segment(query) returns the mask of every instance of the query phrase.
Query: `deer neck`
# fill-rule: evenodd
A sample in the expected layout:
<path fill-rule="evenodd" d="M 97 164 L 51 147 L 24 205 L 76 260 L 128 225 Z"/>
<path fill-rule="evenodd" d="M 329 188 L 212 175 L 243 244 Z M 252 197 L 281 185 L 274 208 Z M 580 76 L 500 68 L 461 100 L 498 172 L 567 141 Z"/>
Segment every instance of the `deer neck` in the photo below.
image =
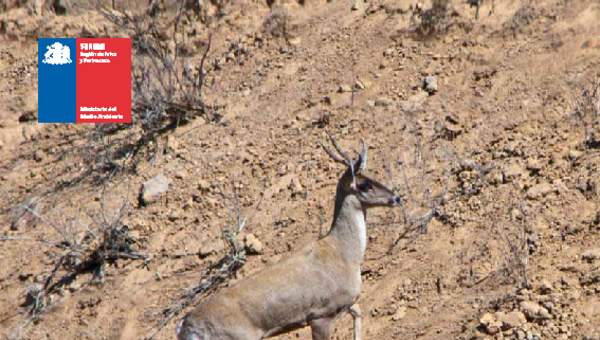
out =
<path fill-rule="evenodd" d="M 352 195 L 342 195 L 338 192 L 336 196 L 336 202 L 333 221 L 329 236 L 334 238 L 339 247 L 343 257 L 346 261 L 359 264 L 362 263 L 367 244 L 366 219 L 366 211 L 356 196 Z"/>

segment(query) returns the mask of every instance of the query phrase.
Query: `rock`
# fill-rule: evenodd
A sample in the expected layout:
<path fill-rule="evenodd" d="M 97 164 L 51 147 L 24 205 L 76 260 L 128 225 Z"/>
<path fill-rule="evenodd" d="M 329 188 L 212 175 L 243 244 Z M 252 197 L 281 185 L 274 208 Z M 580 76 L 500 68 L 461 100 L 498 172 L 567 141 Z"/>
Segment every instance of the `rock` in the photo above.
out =
<path fill-rule="evenodd" d="M 505 330 L 519 327 L 527 322 L 525 315 L 521 312 L 517 310 L 514 310 L 508 313 L 500 312 L 495 313 L 495 316 L 498 321 L 502 322 L 502 329 Z"/>
<path fill-rule="evenodd" d="M 375 106 L 386 107 L 392 106 L 394 104 L 393 100 L 387 97 L 380 97 L 375 100 Z"/>
<path fill-rule="evenodd" d="M 568 152 L 568 158 L 573 161 L 576 160 L 581 157 L 583 153 L 580 151 L 573 149 Z"/>
<path fill-rule="evenodd" d="M 501 331 L 502 323 L 503 322 L 498 321 L 493 314 L 489 313 L 486 313 L 481 316 L 479 320 L 481 325 L 483 326 L 488 334 L 493 335 L 498 333 Z"/>
<path fill-rule="evenodd" d="M 37 162 L 41 162 L 45 158 L 45 154 L 44 153 L 41 149 L 37 149 L 34 154 L 33 157 L 33 159 Z"/>
<path fill-rule="evenodd" d="M 21 123 L 29 122 L 37 120 L 37 116 L 35 112 L 33 111 L 28 111 L 24 112 L 19 116 L 18 121 Z"/>
<path fill-rule="evenodd" d="M 507 182 L 511 182 L 516 179 L 522 176 L 524 176 L 525 173 L 523 169 L 520 165 L 516 163 L 512 163 L 504 168 L 503 173 L 504 181 Z"/>
<path fill-rule="evenodd" d="M 165 148 L 167 152 L 172 153 L 176 153 L 179 149 L 179 144 L 177 140 L 174 135 L 168 135 L 166 139 L 166 143 Z"/>
<path fill-rule="evenodd" d="M 552 317 L 548 310 L 537 303 L 532 301 L 523 301 L 520 303 L 520 307 L 523 313 L 530 319 L 536 320 L 551 319 Z"/>
<path fill-rule="evenodd" d="M 530 158 L 532 159 L 528 159 L 526 166 L 527 170 L 533 171 L 536 172 L 540 171 L 542 168 L 542 163 L 537 159 Z"/>
<path fill-rule="evenodd" d="M 170 180 L 162 174 L 160 174 L 143 183 L 142 188 L 140 194 L 140 201 L 143 205 L 147 205 L 154 202 L 160 198 L 164 193 L 168 191 L 170 183 Z"/>
<path fill-rule="evenodd" d="M 437 78 L 434 76 L 428 76 L 423 79 L 422 84 L 422 88 L 430 95 L 431 95 L 435 94 L 438 90 L 438 85 Z"/>
<path fill-rule="evenodd" d="M 297 46 L 301 44 L 302 41 L 300 37 L 293 37 L 288 40 L 289 44 L 293 46 Z"/>
<path fill-rule="evenodd" d="M 206 192 L 210 191 L 211 185 L 209 182 L 203 179 L 198 179 L 197 182 L 197 186 L 198 190 L 203 191 L 201 192 Z"/>
<path fill-rule="evenodd" d="M 174 222 L 180 218 L 180 214 L 178 210 L 173 210 L 169 213 L 168 217 L 169 221 Z"/>
<path fill-rule="evenodd" d="M 487 179 L 490 184 L 500 184 L 503 182 L 504 178 L 503 174 L 500 170 L 496 169 L 492 169 L 489 173 L 488 172 Z"/>
<path fill-rule="evenodd" d="M 530 199 L 536 200 L 542 198 L 548 194 L 554 191 L 554 188 L 548 183 L 541 183 L 533 186 L 527 190 L 526 197 Z"/>
<path fill-rule="evenodd" d="M 541 293 L 543 294 L 547 294 L 551 292 L 554 288 L 552 284 L 547 279 L 543 279 L 540 283 L 538 288 Z"/>
<path fill-rule="evenodd" d="M 402 319 L 406 316 L 406 312 L 407 310 L 406 306 L 400 306 L 395 312 L 391 319 L 394 321 L 398 321 Z"/>
<path fill-rule="evenodd" d="M 365 0 L 353 0 L 353 4 L 351 9 L 354 11 L 361 10 L 363 7 L 363 1 Z"/>
<path fill-rule="evenodd" d="M 600 259 L 600 248 L 594 248 L 596 249 L 591 249 L 587 250 L 582 253 L 582 259 L 589 262 L 593 262 Z"/>
<path fill-rule="evenodd" d="M 262 254 L 263 252 L 263 246 L 259 239 L 253 234 L 249 234 L 245 236 L 244 241 L 244 245 L 246 250 L 248 254 L 255 255 Z"/>
<path fill-rule="evenodd" d="M 348 92 L 352 92 L 352 89 L 350 85 L 344 84 L 339 86 L 338 91 L 340 93 Z"/>

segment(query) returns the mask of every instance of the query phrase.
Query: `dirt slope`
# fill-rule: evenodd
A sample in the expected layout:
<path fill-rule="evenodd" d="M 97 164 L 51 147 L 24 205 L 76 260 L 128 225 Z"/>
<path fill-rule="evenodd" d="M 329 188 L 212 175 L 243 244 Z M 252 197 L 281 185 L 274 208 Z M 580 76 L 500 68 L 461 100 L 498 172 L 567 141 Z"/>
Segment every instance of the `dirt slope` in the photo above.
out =
<path fill-rule="evenodd" d="M 106 270 L 105 283 L 89 284 L 92 274 L 82 275 L 65 287 L 37 322 L 22 327 L 28 318 L 23 304 L 28 289 L 49 274 L 60 251 L 46 244 L 23 239 L 0 242 L 0 327 L 2 336 L 32 339 L 132 339 L 144 337 L 160 319 L 162 309 L 200 278 L 198 274 L 225 253 L 220 230 L 229 224 L 230 203 L 221 193 L 230 194 L 232 181 L 236 181 L 243 212 L 249 219 L 244 234 L 253 233 L 263 243 L 264 253 L 249 257 L 238 278 L 254 273 L 323 234 L 330 225 L 336 180 L 342 170 L 318 147 L 327 130 L 336 135 L 344 147 L 357 148 L 360 137 L 369 143 L 369 175 L 393 186 L 406 202 L 401 209 L 373 211 L 368 217 L 369 243 L 363 270 L 362 310 L 365 339 L 527 338 L 556 339 L 600 339 L 600 127 L 575 114 L 583 89 L 590 87 L 600 69 L 600 4 L 590 0 L 496 1 L 492 14 L 490 1 L 484 1 L 477 20 L 475 10 L 462 1 L 453 1 L 433 37 L 420 37 L 414 15 L 419 12 L 415 1 L 379 0 L 353 6 L 347 1 L 276 2 L 238 1 L 224 6 L 220 17 L 210 23 L 192 22 L 196 32 L 190 34 L 190 61 L 199 61 L 209 30 L 213 35 L 205 97 L 207 102 L 222 108 L 218 124 L 197 119 L 159 139 L 160 153 L 129 171 L 109 178 L 103 173 L 86 174 L 89 164 L 98 160 L 84 152 L 90 126 L 39 126 L 35 121 L 37 89 L 36 36 L 124 35 L 120 29 L 107 21 L 93 6 L 68 5 L 66 15 L 55 15 L 47 4 L 36 9 L 35 2 L 6 5 L 0 23 L 0 237 L 61 240 L 53 225 L 70 226 L 80 234 L 100 211 L 113 216 L 125 198 L 134 204 L 124 222 L 139 241 L 138 251 L 152 255 L 146 269 L 137 261 L 120 260 Z M 168 191 L 159 201 L 144 207 L 137 203 L 141 183 L 161 173 L 172 182 Z M 429 212 L 437 194 L 445 198 L 430 223 L 415 231 L 407 221 Z M 351 339 L 351 317 L 345 316 L 336 323 L 335 339 Z M 287 38 L 278 36 L 270 22 L 287 12 Z M 428 93 L 421 88 L 424 77 L 437 79 L 437 91 Z M 155 338 L 173 339 L 175 324 L 172 320 Z M 284 335 L 278 339 L 311 338 L 307 329 Z M 24 203 L 33 204 L 41 219 L 16 208 Z M 209 256 L 174 256 L 200 250 Z M 136 12 L 136 6 L 123 1 L 121 8 Z M 211 2 L 206 15 L 213 17 L 218 10 Z M 431 3 L 422 1 L 419 8 L 428 9 Z M 118 134 L 107 142 L 118 143 Z"/>

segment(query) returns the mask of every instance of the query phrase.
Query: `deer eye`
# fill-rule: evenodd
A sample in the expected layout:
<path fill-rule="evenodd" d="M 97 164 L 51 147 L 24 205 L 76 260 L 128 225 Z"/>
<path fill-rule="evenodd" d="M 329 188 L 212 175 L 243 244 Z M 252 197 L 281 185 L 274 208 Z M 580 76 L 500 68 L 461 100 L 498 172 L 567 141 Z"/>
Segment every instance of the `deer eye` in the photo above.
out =
<path fill-rule="evenodd" d="M 364 181 L 358 185 L 358 188 L 359 190 L 364 192 L 372 189 L 372 183 L 369 181 Z"/>

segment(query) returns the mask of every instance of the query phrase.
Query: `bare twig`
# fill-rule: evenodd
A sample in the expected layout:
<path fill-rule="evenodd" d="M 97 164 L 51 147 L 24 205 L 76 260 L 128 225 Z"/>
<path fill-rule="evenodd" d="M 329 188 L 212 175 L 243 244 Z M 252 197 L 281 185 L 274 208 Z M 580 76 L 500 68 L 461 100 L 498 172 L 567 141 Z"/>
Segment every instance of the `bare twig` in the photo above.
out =
<path fill-rule="evenodd" d="M 201 298 L 210 294 L 216 290 L 223 283 L 232 277 L 245 263 L 245 250 L 242 244 L 238 239 L 239 234 L 244 228 L 248 218 L 242 214 L 238 191 L 233 182 L 233 196 L 231 200 L 234 204 L 229 210 L 231 225 L 222 230 L 222 238 L 229 247 L 229 251 L 218 262 L 211 266 L 202 273 L 200 282 L 188 288 L 176 299 L 167 307 L 162 312 L 163 316 L 153 329 L 149 332 L 145 339 L 149 340 L 154 338 L 171 320 L 179 315 L 183 310 L 197 301 Z M 256 211 L 262 199 L 258 203 L 254 211 Z"/>

